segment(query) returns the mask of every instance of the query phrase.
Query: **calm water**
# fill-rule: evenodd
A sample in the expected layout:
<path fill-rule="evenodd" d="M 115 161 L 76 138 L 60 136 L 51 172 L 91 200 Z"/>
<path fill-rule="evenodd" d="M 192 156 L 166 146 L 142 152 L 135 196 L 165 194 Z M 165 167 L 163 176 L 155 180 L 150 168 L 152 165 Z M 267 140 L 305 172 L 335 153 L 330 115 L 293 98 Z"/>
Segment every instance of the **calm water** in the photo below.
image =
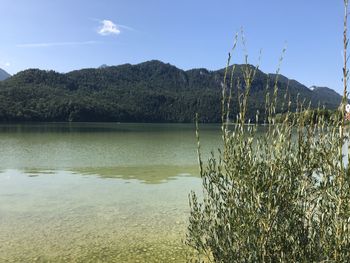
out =
<path fill-rule="evenodd" d="M 0 262 L 186 262 L 186 248 L 182 242 L 185 235 L 188 213 L 188 193 L 192 190 L 201 191 L 197 165 L 196 144 L 193 125 L 171 124 L 63 124 L 52 124 L 0 125 Z M 218 125 L 202 125 L 201 132 L 204 153 L 217 149 L 220 142 L 220 133 Z"/>

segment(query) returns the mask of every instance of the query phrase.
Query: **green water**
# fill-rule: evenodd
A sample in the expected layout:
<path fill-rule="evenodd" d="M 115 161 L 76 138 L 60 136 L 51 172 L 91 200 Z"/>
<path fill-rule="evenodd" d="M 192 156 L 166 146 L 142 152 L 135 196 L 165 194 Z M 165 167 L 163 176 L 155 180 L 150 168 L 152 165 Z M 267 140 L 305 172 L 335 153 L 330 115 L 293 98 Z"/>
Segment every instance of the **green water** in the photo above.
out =
<path fill-rule="evenodd" d="M 182 242 L 185 237 L 188 213 L 188 193 L 192 190 L 200 191 L 200 182 L 197 165 L 196 144 L 193 125 L 171 124 L 77 124 L 46 124 L 0 125 L 0 262 L 185 262 L 188 251 Z M 202 125 L 201 132 L 204 153 L 216 149 L 220 143 L 220 133 L 218 125 Z"/>

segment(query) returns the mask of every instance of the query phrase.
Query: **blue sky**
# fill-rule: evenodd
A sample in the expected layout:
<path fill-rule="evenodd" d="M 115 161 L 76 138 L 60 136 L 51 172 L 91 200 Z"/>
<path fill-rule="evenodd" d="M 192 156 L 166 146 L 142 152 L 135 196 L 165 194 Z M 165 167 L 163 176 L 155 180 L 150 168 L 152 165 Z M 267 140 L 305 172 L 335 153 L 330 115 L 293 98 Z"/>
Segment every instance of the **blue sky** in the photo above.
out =
<path fill-rule="evenodd" d="M 0 67 L 13 74 L 21 70 L 29 68 L 51 69 L 62 72 L 89 67 L 97 67 L 103 64 L 114 65 L 129 63 L 133 64 L 153 59 L 162 60 L 183 69 L 203 67 L 214 70 L 224 67 L 235 33 L 243 26 L 251 63 L 256 64 L 260 49 L 262 49 L 261 69 L 266 72 L 274 72 L 278 64 L 278 59 L 284 46 L 288 47 L 282 67 L 281 73 L 308 86 L 314 85 L 328 86 L 341 93 L 342 42 L 343 0 L 224 0 L 218 1 L 200 0 L 179 0 L 173 1 L 157 0 L 1 0 L 0 31 L 1 36 L 0 47 Z M 243 63 L 242 46 L 233 55 L 233 63 Z"/>

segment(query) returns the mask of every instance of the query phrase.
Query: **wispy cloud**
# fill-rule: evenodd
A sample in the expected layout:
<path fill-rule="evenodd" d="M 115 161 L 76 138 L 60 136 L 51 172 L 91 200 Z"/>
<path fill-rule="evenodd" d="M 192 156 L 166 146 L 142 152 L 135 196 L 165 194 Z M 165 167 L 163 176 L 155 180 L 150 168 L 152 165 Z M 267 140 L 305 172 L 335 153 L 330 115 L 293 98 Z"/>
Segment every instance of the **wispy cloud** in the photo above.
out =
<path fill-rule="evenodd" d="M 103 35 L 101 36 L 113 35 L 117 35 L 121 33 L 120 28 L 121 27 L 115 24 L 115 23 L 110 20 L 103 20 L 99 22 L 101 23 L 101 25 L 98 29 L 98 34 Z"/>
<path fill-rule="evenodd" d="M 25 48 L 43 48 L 59 46 L 72 46 L 89 45 L 101 43 L 98 41 L 82 41 L 80 42 L 53 42 L 35 43 L 29 43 L 19 44 L 15 45 L 18 47 Z"/>
<path fill-rule="evenodd" d="M 137 31 L 135 29 L 129 26 L 118 24 L 117 26 L 124 29 L 132 31 Z"/>

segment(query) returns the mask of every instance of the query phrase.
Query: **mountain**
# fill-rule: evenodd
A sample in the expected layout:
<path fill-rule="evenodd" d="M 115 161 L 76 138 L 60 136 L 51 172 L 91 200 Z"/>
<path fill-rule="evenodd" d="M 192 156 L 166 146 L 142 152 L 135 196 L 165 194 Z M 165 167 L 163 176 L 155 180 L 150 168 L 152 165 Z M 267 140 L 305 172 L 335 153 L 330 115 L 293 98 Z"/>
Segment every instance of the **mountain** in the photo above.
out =
<path fill-rule="evenodd" d="M 4 70 L 0 68 L 0 81 L 4 80 L 12 76 Z"/>
<path fill-rule="evenodd" d="M 224 74 L 224 69 L 213 71 L 201 68 L 184 71 L 174 66 L 157 60 L 153 60 L 134 65 L 126 64 L 115 66 L 107 66 L 77 70 L 64 74 L 36 69 L 29 69 L 18 73 L 10 78 L 0 82 L 0 121 L 108 121 L 131 122 L 192 122 L 197 111 L 202 122 L 221 122 L 221 97 Z M 292 102 L 291 108 L 295 108 L 298 95 L 306 104 L 310 101 L 312 107 L 317 107 L 319 103 L 330 109 L 337 109 L 341 99 L 340 95 L 327 88 L 316 88 L 312 90 L 296 81 L 280 75 L 277 84 L 279 88 L 278 97 L 280 102 L 277 106 L 277 112 L 284 112 L 286 107 L 282 108 L 282 101 L 288 85 L 288 93 Z M 270 74 L 257 70 L 251 89 L 247 117 L 255 120 L 256 111 L 259 110 L 262 120 L 265 110 L 265 103 L 266 91 L 272 94 L 276 75 Z M 245 89 L 242 79 L 245 65 L 237 65 L 233 78 L 236 83 L 240 79 L 241 86 L 240 93 Z M 231 116 L 236 116 L 239 109 L 238 102 L 238 90 L 234 88 L 232 98 Z M 249 69 L 254 69 L 252 65 L 248 65 Z M 265 89 L 268 82 L 269 88 Z"/>
<path fill-rule="evenodd" d="M 313 95 L 312 99 L 313 99 L 315 103 L 319 101 L 322 101 L 325 107 L 328 108 L 334 108 L 334 105 L 338 104 L 339 105 L 342 98 L 342 96 L 337 93 L 333 90 L 327 87 L 321 87 L 313 86 L 309 88 L 313 91 Z"/>

